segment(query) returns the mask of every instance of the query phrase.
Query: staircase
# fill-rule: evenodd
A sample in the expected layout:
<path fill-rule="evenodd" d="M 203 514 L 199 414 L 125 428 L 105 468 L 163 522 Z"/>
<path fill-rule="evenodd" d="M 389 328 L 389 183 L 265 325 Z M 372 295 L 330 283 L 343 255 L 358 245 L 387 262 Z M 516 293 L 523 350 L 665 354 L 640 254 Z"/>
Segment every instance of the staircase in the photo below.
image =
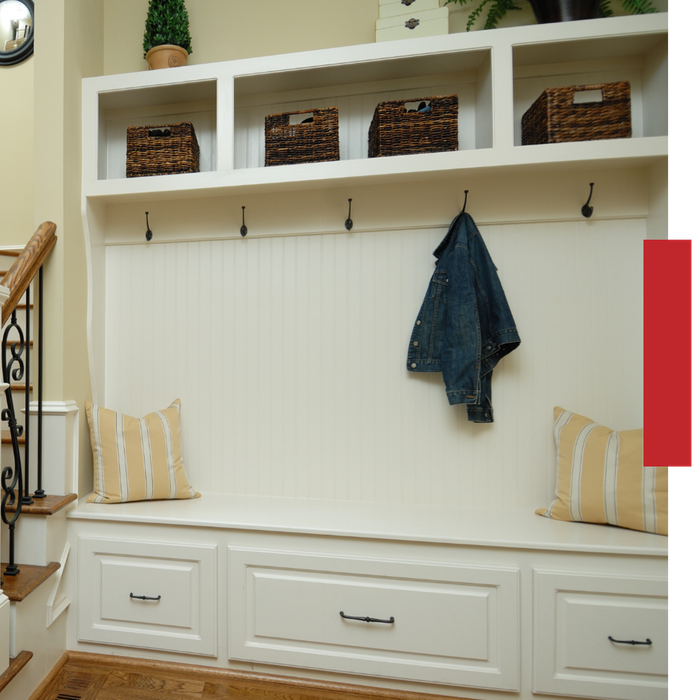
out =
<path fill-rule="evenodd" d="M 69 550 L 66 540 L 66 510 L 77 498 L 75 491 L 77 448 L 77 406 L 61 402 L 44 402 L 42 394 L 42 343 L 41 296 L 43 284 L 42 265 L 56 242 L 55 225 L 48 222 L 40 226 L 23 251 L 0 249 L 0 277 L 2 312 L 2 353 L 4 357 L 2 371 L 2 425 L 0 452 L 2 479 L 2 529 L 0 539 L 0 692 L 7 688 L 8 699 L 27 697 L 38 680 L 46 675 L 47 652 L 53 633 L 49 629 L 70 603 L 61 593 L 60 585 Z"/>

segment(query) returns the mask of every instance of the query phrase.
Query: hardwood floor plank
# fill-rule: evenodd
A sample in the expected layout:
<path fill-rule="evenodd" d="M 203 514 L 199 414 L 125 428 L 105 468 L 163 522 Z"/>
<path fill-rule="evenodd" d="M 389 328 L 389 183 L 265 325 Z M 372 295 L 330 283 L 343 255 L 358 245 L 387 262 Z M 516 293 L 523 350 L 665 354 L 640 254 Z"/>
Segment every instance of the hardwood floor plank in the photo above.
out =
<path fill-rule="evenodd" d="M 443 696 L 304 679 L 236 671 L 225 669 L 98 654 L 68 652 L 69 657 L 56 680 L 46 692 L 31 700 L 450 700 Z"/>
<path fill-rule="evenodd" d="M 97 700 L 101 689 L 109 674 L 107 672 L 91 671 L 81 671 L 70 667 L 68 661 L 60 670 L 52 682 L 38 696 L 35 692 L 31 700 Z"/>
<path fill-rule="evenodd" d="M 70 669 L 65 669 L 64 682 L 59 686 L 57 698 L 61 700 L 96 700 L 100 696 L 100 692 L 108 676 L 108 673 L 95 673 L 76 671 Z"/>
<path fill-rule="evenodd" d="M 188 679 L 184 676 L 180 678 L 174 677 L 166 677 L 160 674 L 150 675 L 125 671 L 112 671 L 104 685 L 109 688 L 118 688 L 140 690 L 148 690 L 158 697 L 160 693 L 169 693 L 176 692 L 180 694 L 194 694 L 201 695 L 204 689 L 205 681 Z"/>

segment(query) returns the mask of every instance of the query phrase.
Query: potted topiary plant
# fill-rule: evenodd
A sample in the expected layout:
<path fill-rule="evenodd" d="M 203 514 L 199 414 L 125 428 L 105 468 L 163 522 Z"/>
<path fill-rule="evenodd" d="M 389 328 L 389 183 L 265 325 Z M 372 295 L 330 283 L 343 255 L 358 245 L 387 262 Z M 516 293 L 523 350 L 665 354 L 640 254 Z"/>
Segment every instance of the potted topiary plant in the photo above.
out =
<path fill-rule="evenodd" d="M 537 23 L 545 23 L 578 20 L 612 16 L 611 0 L 526 0 L 531 4 Z M 478 3 L 469 15 L 466 30 L 471 30 L 484 10 L 487 10 L 485 18 L 484 29 L 496 28 L 500 20 L 511 10 L 522 10 L 523 0 L 446 0 L 446 4 L 453 3 L 463 5 Z M 658 11 L 653 5 L 651 0 L 622 0 L 622 8 L 630 14 L 639 14 L 654 13 Z"/>
<path fill-rule="evenodd" d="M 149 6 L 147 15 L 143 42 L 144 56 L 148 62 L 150 69 L 181 66 L 185 64 L 191 51 L 191 38 L 189 28 L 189 16 L 183 0 L 149 0 Z"/>

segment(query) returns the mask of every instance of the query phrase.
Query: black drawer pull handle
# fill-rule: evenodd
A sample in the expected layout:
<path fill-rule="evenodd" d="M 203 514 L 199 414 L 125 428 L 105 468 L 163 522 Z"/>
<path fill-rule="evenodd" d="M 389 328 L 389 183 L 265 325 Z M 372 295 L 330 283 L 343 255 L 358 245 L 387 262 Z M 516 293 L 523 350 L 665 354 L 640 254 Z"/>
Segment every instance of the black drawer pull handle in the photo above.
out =
<path fill-rule="evenodd" d="M 130 593 L 130 598 L 133 599 L 145 600 L 158 601 L 161 599 L 161 594 L 156 597 L 141 596 L 135 595 L 132 593 Z"/>
<path fill-rule="evenodd" d="M 369 617 L 363 617 L 351 616 L 347 615 L 342 611 L 340 611 L 340 615 L 343 619 L 356 620 L 363 621 L 368 623 L 373 622 L 377 623 L 392 624 L 395 622 L 395 618 L 393 616 L 388 619 L 381 619 Z"/>
<path fill-rule="evenodd" d="M 645 645 L 649 646 L 652 645 L 652 641 L 648 638 L 644 641 L 640 641 L 632 640 L 626 641 L 614 639 L 612 636 L 608 636 L 608 639 L 613 642 L 618 644 L 639 645 Z"/>

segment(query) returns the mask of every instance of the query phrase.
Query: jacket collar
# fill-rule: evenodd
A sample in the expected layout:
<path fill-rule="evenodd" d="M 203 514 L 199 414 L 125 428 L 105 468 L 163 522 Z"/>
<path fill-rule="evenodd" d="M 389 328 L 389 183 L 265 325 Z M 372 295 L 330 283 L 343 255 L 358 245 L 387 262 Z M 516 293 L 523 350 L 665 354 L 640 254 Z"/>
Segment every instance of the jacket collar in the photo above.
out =
<path fill-rule="evenodd" d="M 474 227 L 476 227 L 470 215 L 465 212 L 460 212 L 453 220 L 446 235 L 433 254 L 438 260 L 459 233 L 463 231 L 466 233 L 470 224 Z"/>

